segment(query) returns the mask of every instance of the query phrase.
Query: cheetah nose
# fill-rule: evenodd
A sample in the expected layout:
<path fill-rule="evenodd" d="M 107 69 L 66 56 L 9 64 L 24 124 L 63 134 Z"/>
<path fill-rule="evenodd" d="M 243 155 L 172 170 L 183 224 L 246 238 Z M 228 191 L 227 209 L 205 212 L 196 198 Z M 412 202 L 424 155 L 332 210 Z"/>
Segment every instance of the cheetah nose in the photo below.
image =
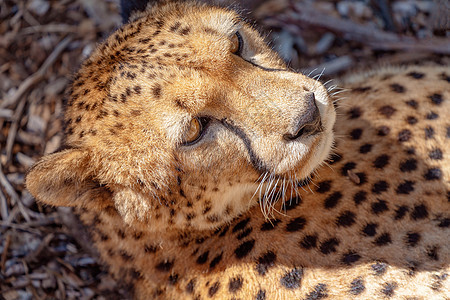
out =
<path fill-rule="evenodd" d="M 323 131 L 319 110 L 316 104 L 314 93 L 307 93 L 305 97 L 306 108 L 304 113 L 298 118 L 296 125 L 294 128 L 294 132 L 287 133 L 283 135 L 283 138 L 288 141 L 292 141 L 298 139 L 298 138 L 316 134 Z"/>

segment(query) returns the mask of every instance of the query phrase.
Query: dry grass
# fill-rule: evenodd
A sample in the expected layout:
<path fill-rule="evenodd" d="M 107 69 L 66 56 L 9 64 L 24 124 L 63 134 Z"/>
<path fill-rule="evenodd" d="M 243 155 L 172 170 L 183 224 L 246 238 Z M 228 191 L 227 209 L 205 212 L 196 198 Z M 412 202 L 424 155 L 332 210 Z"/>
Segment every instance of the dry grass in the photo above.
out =
<path fill-rule="evenodd" d="M 127 291 L 116 283 L 97 262 L 95 256 L 85 249 L 82 235 L 67 210 L 44 207 L 36 203 L 24 187 L 24 173 L 42 155 L 57 150 L 62 141 L 62 123 L 60 117 L 64 107 L 63 100 L 64 90 L 81 62 L 95 47 L 96 43 L 106 37 L 120 22 L 114 0 L 43 0 L 15 1 L 5 0 L 0 2 L 0 198 L 0 281 L 1 299 L 56 299 L 129 298 Z M 335 77 L 357 68 L 365 68 L 376 63 L 386 64 L 412 62 L 424 60 L 447 61 L 450 49 L 449 34 L 449 14 L 447 1 L 390 1 L 391 6 L 384 6 L 385 1 L 372 1 L 373 5 L 348 1 L 318 1 L 313 2 L 263 1 L 253 15 L 271 34 L 275 41 L 273 45 L 294 68 L 310 71 L 317 69 L 317 74 L 325 68 L 325 77 Z"/>

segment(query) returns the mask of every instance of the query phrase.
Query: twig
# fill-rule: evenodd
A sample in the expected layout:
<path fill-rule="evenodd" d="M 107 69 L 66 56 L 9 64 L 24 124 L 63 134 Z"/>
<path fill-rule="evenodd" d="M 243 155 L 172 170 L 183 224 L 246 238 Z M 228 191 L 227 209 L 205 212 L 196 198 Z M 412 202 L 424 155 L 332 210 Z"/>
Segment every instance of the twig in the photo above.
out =
<path fill-rule="evenodd" d="M 18 33 L 24 35 L 29 34 L 40 33 L 38 32 L 47 33 L 75 33 L 76 31 L 76 27 L 74 26 L 69 25 L 65 24 L 49 24 L 45 25 L 32 26 L 24 28 Z"/>
<path fill-rule="evenodd" d="M 7 200 L 1 189 L 0 190 L 0 211 L 2 219 L 3 220 L 7 220 L 9 215 L 8 208 Z"/>
<path fill-rule="evenodd" d="M 3 188 L 13 201 L 13 202 L 17 204 L 20 211 L 23 216 L 26 220 L 29 223 L 31 219 L 26 209 L 22 203 L 17 193 L 4 174 L 0 163 L 0 183 Z"/>
<path fill-rule="evenodd" d="M 351 21 L 342 19 L 326 14 L 320 12 L 306 5 L 303 6 L 292 4 L 294 12 L 271 19 L 279 23 L 295 25 L 300 27 L 311 26 L 318 28 L 322 28 L 339 35 L 348 40 L 354 40 L 370 46 L 375 49 L 386 50 L 407 50 L 424 51 L 443 54 L 450 54 L 450 40 L 446 39 L 434 38 L 422 39 L 420 40 L 412 37 L 404 36 L 382 31 L 371 26 L 360 24 L 356 24 Z M 288 30 L 292 30 L 292 26 L 287 26 Z M 302 34 L 299 28 L 296 34 Z"/>
<path fill-rule="evenodd" d="M 47 58 L 41 66 L 37 71 L 22 82 L 16 92 L 11 97 L 6 99 L 0 104 L 0 108 L 4 108 L 9 106 L 12 104 L 17 103 L 22 96 L 34 85 L 43 79 L 48 69 L 56 60 L 62 52 L 72 40 L 72 37 L 68 36 L 61 41 Z"/>
<path fill-rule="evenodd" d="M 10 245 L 11 239 L 11 235 L 7 233 L 4 248 L 1 256 L 1 260 L 0 264 L 2 272 L 4 273 L 5 271 L 5 266 L 8 250 L 8 249 Z"/>
<path fill-rule="evenodd" d="M 13 121 L 9 130 L 8 133 L 6 144 L 6 160 L 5 165 L 7 165 L 10 163 L 12 154 L 12 150 L 15 140 L 18 128 L 19 128 L 19 123 L 27 100 L 24 96 L 20 101 L 17 107 L 13 116 Z"/>
<path fill-rule="evenodd" d="M 41 254 L 48 246 L 54 237 L 54 235 L 55 234 L 51 233 L 46 236 L 45 236 L 43 240 L 38 246 L 35 250 L 29 253 L 25 256 L 24 260 L 26 263 L 37 262 L 39 257 Z"/>

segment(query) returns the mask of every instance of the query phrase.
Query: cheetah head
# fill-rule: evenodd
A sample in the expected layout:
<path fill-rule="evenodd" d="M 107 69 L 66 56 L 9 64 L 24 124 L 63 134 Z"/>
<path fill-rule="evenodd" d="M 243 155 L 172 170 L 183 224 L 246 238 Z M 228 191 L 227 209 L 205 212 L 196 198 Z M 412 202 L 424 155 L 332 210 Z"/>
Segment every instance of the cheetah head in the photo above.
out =
<path fill-rule="evenodd" d="M 82 66 L 71 87 L 65 116 L 66 128 L 65 149 L 42 158 L 28 173 L 26 184 L 31 193 L 41 202 L 59 206 L 72 206 L 94 210 L 115 209 L 127 223 L 157 230 L 172 228 L 210 229 L 227 222 L 262 201 L 308 177 L 328 156 L 333 140 L 334 109 L 326 88 L 317 81 L 291 70 L 266 44 L 261 36 L 234 11 L 195 3 L 167 2 L 149 7 L 133 15 L 132 20 L 107 39 Z"/>

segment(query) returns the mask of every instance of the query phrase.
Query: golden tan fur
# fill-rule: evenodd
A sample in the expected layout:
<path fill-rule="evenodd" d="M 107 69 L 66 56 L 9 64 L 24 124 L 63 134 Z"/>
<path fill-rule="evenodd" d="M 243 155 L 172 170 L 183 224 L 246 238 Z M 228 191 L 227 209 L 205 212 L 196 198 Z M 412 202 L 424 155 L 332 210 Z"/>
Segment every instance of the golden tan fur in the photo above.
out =
<path fill-rule="evenodd" d="M 449 197 L 450 95 L 448 67 L 415 67 L 379 71 L 369 76 L 359 76 L 345 85 L 350 90 L 338 104 L 336 124 L 332 97 L 323 85 L 303 75 L 289 71 L 279 57 L 268 48 L 258 34 L 233 11 L 191 3 L 158 4 L 137 15 L 102 44 L 83 66 L 74 81 L 66 112 L 66 149 L 45 157 L 32 168 L 27 177 L 27 187 L 37 200 L 47 204 L 78 207 L 82 220 L 91 231 L 102 258 L 117 276 L 133 283 L 136 298 L 300 299 L 413 297 L 443 299 L 449 296 Z M 284 137 L 297 133 L 299 121 L 310 113 L 311 107 L 306 104 L 313 93 L 322 124 L 316 133 L 289 140 Z M 210 120 L 201 139 L 193 145 L 183 144 L 183 138 L 193 117 L 206 117 Z M 242 35 L 243 47 L 237 56 L 231 51 L 236 30 Z M 320 166 L 330 153 L 335 134 L 337 146 L 327 165 Z M 303 181 L 314 171 L 311 183 Z"/>

